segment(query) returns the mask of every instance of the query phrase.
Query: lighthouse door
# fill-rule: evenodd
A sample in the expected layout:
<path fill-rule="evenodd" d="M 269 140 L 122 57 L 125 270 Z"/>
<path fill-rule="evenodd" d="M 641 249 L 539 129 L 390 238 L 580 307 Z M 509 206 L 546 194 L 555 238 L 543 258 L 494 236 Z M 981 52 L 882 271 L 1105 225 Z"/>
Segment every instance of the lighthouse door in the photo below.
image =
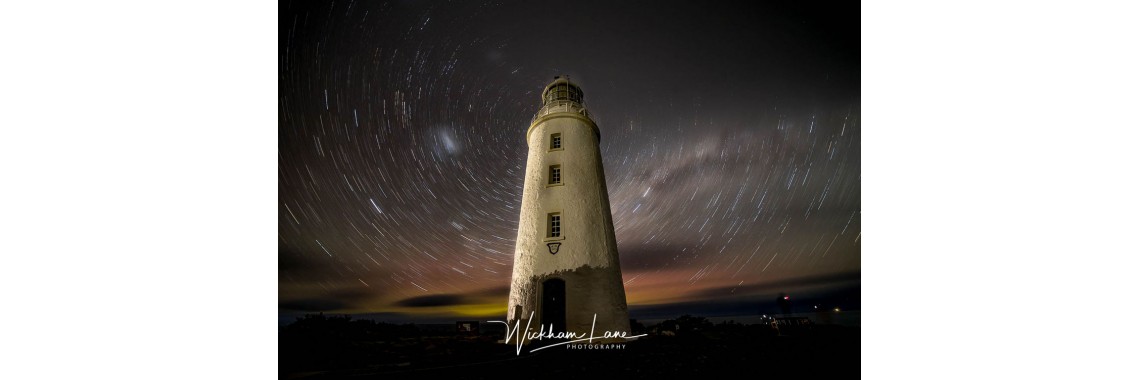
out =
<path fill-rule="evenodd" d="M 543 296 L 542 301 L 542 325 L 548 327 L 553 325 L 553 333 L 566 332 L 565 307 L 565 281 L 555 278 L 543 282 L 542 292 Z"/>

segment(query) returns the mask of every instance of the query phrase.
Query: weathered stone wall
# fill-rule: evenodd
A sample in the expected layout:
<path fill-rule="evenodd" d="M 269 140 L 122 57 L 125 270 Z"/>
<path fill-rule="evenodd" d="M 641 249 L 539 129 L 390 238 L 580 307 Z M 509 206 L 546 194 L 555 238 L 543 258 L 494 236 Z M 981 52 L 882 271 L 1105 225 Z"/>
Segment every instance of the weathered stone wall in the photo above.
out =
<path fill-rule="evenodd" d="M 542 309 L 539 303 L 543 281 L 556 276 L 566 281 L 566 328 L 573 332 L 588 333 L 597 312 L 596 336 L 605 331 L 629 331 L 628 313 L 600 152 L 596 125 L 588 118 L 572 111 L 540 116 L 528 132 L 529 149 L 507 319 L 512 323 L 516 317 L 526 319 L 533 310 L 535 320 L 532 324 L 536 331 L 541 318 Z M 552 212 L 561 212 L 563 236 L 559 239 L 547 239 L 547 215 Z M 549 165 L 561 165 L 562 185 L 548 186 Z M 553 133 L 562 133 L 562 150 L 551 150 L 549 139 Z M 560 243 L 557 254 L 550 254 L 547 243 Z"/>
<path fill-rule="evenodd" d="M 610 268 L 600 268 L 583 266 L 573 270 L 566 270 L 532 276 L 520 285 L 513 284 L 512 290 L 519 289 L 521 302 L 519 303 L 522 322 L 521 326 L 526 326 L 526 319 L 534 310 L 534 319 L 530 324 L 536 332 L 543 317 L 540 302 L 543 282 L 552 278 L 562 279 L 566 284 L 566 313 L 567 331 L 582 334 L 589 334 L 596 312 L 598 321 L 594 327 L 595 336 L 601 336 L 607 331 L 616 331 L 629 332 L 628 312 L 620 273 Z"/>

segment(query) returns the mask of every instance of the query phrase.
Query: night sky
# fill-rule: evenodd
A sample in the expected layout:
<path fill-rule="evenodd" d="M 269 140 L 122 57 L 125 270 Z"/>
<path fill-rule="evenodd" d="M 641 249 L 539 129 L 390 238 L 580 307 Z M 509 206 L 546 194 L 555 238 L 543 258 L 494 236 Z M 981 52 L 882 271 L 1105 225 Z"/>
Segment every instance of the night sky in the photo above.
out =
<path fill-rule="evenodd" d="M 556 75 L 569 75 L 585 92 L 585 103 L 601 129 L 601 147 L 631 317 L 667 317 L 686 313 L 728 315 L 775 311 L 775 296 L 787 291 L 798 311 L 815 304 L 858 310 L 861 256 L 859 4 L 834 5 L 801 1 L 763 4 L 636 2 L 339 2 L 282 2 L 279 17 L 279 311 L 283 317 L 308 312 L 367 314 L 389 320 L 505 317 L 526 156 L 525 131 L 541 103 L 540 92 Z"/>

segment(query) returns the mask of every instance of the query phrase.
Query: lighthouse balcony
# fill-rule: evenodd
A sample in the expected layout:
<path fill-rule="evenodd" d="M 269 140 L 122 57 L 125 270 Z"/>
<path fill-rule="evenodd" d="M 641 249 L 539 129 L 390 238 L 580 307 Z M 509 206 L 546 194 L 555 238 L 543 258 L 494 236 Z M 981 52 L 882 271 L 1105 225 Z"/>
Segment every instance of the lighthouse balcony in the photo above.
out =
<path fill-rule="evenodd" d="M 584 116 L 593 120 L 590 114 L 582 104 L 574 101 L 552 101 L 543 106 L 532 118 L 531 122 L 532 124 L 537 120 L 542 117 L 550 114 L 567 112 L 576 113 Z"/>

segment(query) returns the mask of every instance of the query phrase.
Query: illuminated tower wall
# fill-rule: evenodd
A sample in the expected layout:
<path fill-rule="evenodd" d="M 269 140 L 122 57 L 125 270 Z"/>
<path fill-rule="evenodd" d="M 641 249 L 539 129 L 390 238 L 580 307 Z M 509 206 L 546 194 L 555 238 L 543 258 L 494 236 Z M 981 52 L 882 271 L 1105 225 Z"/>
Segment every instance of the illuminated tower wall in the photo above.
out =
<path fill-rule="evenodd" d="M 599 148 L 600 132 L 584 106 L 582 90 L 564 77 L 555 79 L 542 93 L 542 105 L 527 131 L 528 154 L 507 317 L 512 325 L 516 319 L 523 319 L 521 326 L 525 329 L 527 319 L 534 312 L 533 330 L 538 331 L 539 322 L 548 327 L 553 325 L 556 332 L 563 331 L 588 334 L 596 312 L 595 336 L 601 336 L 603 331 L 629 331 L 629 320 L 604 172 Z"/>

